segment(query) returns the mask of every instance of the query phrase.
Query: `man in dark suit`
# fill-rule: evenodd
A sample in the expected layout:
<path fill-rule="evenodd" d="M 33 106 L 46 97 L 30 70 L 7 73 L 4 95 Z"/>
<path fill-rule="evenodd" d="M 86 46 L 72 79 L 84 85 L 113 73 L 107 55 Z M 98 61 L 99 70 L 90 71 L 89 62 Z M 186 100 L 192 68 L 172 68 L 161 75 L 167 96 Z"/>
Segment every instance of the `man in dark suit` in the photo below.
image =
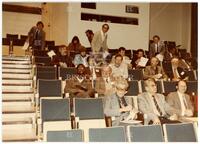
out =
<path fill-rule="evenodd" d="M 175 108 L 178 112 L 178 115 L 181 116 L 193 116 L 194 108 L 190 99 L 190 96 L 189 95 L 185 93 L 187 89 L 187 86 L 185 81 L 184 80 L 180 80 L 177 85 L 177 90 L 176 92 L 172 92 L 168 94 L 167 99 L 166 99 L 169 104 L 170 105 Z"/>
<path fill-rule="evenodd" d="M 44 24 L 40 21 L 36 23 L 38 24 L 37 25 L 32 27 L 29 32 L 28 35 L 27 41 L 29 42 L 29 46 L 32 46 L 32 49 L 35 49 L 44 50 L 45 46 L 45 33 L 43 29 L 44 28 Z"/>
<path fill-rule="evenodd" d="M 175 123 L 180 122 L 176 120 L 179 118 L 177 117 L 176 110 L 168 104 L 165 100 L 165 99 L 164 95 L 157 93 L 157 87 L 154 79 L 152 78 L 148 78 L 144 83 L 146 91 L 138 96 L 138 102 L 139 110 L 143 113 L 147 115 L 147 119 L 149 122 L 149 124 L 153 123 L 154 124 Z"/>
<path fill-rule="evenodd" d="M 164 56 L 165 50 L 166 52 L 165 48 L 165 44 L 164 43 L 160 41 L 160 37 L 158 35 L 154 35 L 156 36 L 153 36 L 153 43 L 150 44 L 149 54 L 150 58 L 156 56 L 158 54 L 160 54 Z"/>

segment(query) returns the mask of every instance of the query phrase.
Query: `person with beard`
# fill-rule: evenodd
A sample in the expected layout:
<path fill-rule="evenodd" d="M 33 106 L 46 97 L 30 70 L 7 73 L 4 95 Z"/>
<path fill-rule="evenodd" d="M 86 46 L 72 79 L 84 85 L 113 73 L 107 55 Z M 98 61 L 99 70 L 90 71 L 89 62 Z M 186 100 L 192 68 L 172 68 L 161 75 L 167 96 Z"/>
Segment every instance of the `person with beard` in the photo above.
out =
<path fill-rule="evenodd" d="M 66 81 L 66 85 L 64 91 L 65 93 L 69 93 L 69 96 L 72 97 L 86 98 L 90 97 L 94 97 L 94 89 L 92 88 L 92 84 L 90 79 L 87 77 L 86 72 L 85 66 L 83 64 L 79 64 L 76 69 L 77 70 L 77 74 L 73 76 L 73 77 L 67 80 Z"/>
<path fill-rule="evenodd" d="M 128 68 L 127 64 L 122 63 L 123 59 L 123 56 L 119 54 L 118 53 L 115 57 L 115 59 L 114 63 L 111 63 L 110 66 L 112 70 L 112 73 L 113 77 L 119 77 L 121 76 L 125 79 L 129 78 L 128 77 Z"/>

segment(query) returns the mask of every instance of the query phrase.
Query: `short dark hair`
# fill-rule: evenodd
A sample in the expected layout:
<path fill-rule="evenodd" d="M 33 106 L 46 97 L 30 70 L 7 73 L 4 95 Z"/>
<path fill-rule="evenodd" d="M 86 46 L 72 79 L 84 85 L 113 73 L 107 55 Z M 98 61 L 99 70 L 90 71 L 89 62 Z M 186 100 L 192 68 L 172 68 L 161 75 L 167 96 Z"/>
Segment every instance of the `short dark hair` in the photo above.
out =
<path fill-rule="evenodd" d="M 103 23 L 102 28 L 106 26 L 107 26 L 109 30 L 109 25 L 108 24 L 104 24 Z"/>
<path fill-rule="evenodd" d="M 139 49 L 135 52 L 138 54 L 139 52 L 143 52 L 144 55 L 144 50 L 143 49 Z"/>
<path fill-rule="evenodd" d="M 92 30 L 89 29 L 85 31 L 85 33 L 94 34 Z"/>
<path fill-rule="evenodd" d="M 36 25 L 37 25 L 37 26 L 41 24 L 43 28 L 44 26 L 44 25 L 42 21 L 38 21 Z"/>
<path fill-rule="evenodd" d="M 160 40 L 160 37 L 157 35 L 155 35 L 154 34 L 153 39 L 155 38 L 159 38 L 157 39 Z"/>
<path fill-rule="evenodd" d="M 118 50 L 118 52 L 127 50 L 123 47 L 120 47 Z"/>

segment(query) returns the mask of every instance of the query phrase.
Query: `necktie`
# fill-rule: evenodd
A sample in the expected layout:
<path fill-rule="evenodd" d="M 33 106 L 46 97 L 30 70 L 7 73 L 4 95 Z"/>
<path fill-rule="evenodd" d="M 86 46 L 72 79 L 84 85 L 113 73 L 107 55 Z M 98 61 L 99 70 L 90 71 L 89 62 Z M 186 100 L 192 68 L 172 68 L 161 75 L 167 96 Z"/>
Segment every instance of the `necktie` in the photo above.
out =
<path fill-rule="evenodd" d="M 39 37 L 39 30 L 37 30 L 36 33 L 35 39 L 38 39 Z"/>
<path fill-rule="evenodd" d="M 108 78 L 106 78 L 106 82 L 108 83 Z"/>
<path fill-rule="evenodd" d="M 154 95 L 152 96 L 153 98 L 153 100 L 156 107 L 161 117 L 162 115 L 162 113 L 156 100 Z"/>
<path fill-rule="evenodd" d="M 187 108 L 187 104 L 184 94 L 183 96 L 183 100 L 185 107 L 186 110 Z"/>
<path fill-rule="evenodd" d="M 126 101 L 124 97 L 119 97 L 119 100 L 120 108 L 123 106 L 127 106 L 127 105 Z"/>

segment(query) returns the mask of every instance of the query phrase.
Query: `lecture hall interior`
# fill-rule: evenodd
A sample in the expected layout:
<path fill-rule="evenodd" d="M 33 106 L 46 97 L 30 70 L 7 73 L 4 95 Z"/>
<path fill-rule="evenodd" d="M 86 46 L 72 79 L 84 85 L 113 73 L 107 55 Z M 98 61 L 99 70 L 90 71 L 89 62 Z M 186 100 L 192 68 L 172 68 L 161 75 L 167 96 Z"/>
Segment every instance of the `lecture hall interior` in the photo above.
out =
<path fill-rule="evenodd" d="M 2 142 L 9 142 L 198 142 L 198 36 L 198 2 L 98 2 L 74 2 L 70 1 L 60 2 L 2 2 L 2 117 Z"/>

